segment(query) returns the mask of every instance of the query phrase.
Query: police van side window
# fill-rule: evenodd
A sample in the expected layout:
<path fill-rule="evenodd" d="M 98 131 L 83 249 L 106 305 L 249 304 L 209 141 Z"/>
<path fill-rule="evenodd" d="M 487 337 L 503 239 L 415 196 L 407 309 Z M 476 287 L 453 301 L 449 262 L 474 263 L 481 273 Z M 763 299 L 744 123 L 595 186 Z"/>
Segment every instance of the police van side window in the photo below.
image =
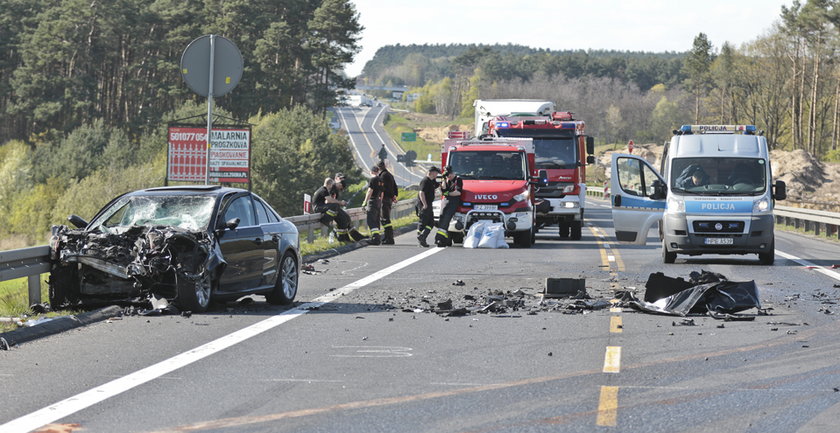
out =
<path fill-rule="evenodd" d="M 630 158 L 620 158 L 617 160 L 618 176 L 619 184 L 625 193 L 636 196 L 644 196 L 642 173 L 640 169 L 640 161 Z"/>
<path fill-rule="evenodd" d="M 646 164 L 642 164 L 643 192 L 642 190 L 643 195 L 649 198 L 653 198 L 654 191 L 653 182 L 659 179 L 653 170 Z"/>

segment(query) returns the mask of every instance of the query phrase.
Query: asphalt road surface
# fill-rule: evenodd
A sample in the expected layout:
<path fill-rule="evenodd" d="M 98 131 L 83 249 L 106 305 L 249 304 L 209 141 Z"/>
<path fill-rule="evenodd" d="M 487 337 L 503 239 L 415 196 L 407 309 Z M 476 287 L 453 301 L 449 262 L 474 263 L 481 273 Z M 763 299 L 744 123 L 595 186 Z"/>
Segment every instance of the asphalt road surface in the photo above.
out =
<path fill-rule="evenodd" d="M 379 162 L 379 153 L 384 145 L 388 155 L 386 161 L 398 185 L 402 187 L 418 185 L 425 173 L 422 168 L 415 166 L 410 168 L 397 161 L 397 155 L 403 153 L 383 129 L 383 117 L 389 108 L 386 104 L 372 107 L 336 107 L 336 112 L 341 122 L 342 128 L 346 130 L 354 149 L 354 158 L 359 166 L 363 168 L 363 172 L 367 174 L 371 166 Z"/>
<path fill-rule="evenodd" d="M 85 327 L 0 352 L 0 431 L 171 432 L 664 432 L 835 432 L 840 410 L 840 344 L 837 340 L 840 276 L 831 266 L 840 263 L 840 244 L 777 231 L 777 264 L 761 267 L 755 256 L 679 257 L 675 265 L 662 265 L 657 241 L 651 236 L 647 247 L 615 245 L 607 202 L 593 201 L 581 241 L 559 240 L 550 227 L 541 232 L 533 248 L 488 250 L 419 248 L 412 232 L 398 237 L 396 246 L 367 247 L 314 264 L 315 273 L 302 275 L 297 305 L 284 308 L 267 305 L 259 295 L 194 316 L 128 317 Z M 584 312 L 566 309 L 567 300 L 538 302 L 546 277 L 583 277 L 593 299 L 611 299 L 614 290 L 642 288 L 650 273 L 660 271 L 677 278 L 702 269 L 720 273 L 735 281 L 756 280 L 767 316 L 748 311 L 754 321 L 723 322 L 707 316 L 693 316 L 694 327 L 681 318 L 610 308 Z M 510 308 L 451 317 L 433 312 L 483 303 L 496 298 Z"/>

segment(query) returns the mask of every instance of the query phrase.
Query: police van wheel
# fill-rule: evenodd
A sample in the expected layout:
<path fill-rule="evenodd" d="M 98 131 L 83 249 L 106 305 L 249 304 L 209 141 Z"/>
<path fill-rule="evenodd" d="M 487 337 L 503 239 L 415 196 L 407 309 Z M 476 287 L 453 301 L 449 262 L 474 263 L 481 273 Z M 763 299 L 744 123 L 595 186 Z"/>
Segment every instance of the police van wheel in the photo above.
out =
<path fill-rule="evenodd" d="M 775 257 L 775 253 L 774 242 L 770 244 L 769 252 L 765 253 L 758 253 L 760 264 L 765 265 L 769 265 L 767 266 L 773 265 Z"/>
<path fill-rule="evenodd" d="M 663 263 L 670 264 L 676 263 L 675 262 L 675 258 L 676 260 L 677 253 L 669 251 L 667 245 L 663 239 L 662 248 L 662 253 Z"/>

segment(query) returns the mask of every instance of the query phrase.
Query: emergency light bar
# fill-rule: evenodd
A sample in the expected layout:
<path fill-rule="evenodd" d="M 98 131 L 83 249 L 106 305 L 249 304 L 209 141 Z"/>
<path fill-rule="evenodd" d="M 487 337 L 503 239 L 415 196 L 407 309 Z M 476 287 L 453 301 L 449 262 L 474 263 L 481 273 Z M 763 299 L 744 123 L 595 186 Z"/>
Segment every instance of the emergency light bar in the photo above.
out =
<path fill-rule="evenodd" d="M 740 132 L 746 135 L 752 135 L 756 133 L 756 129 L 755 125 L 682 125 L 678 132 L 682 134 L 705 134 L 709 133 L 712 134 L 716 133 L 729 134 Z"/>

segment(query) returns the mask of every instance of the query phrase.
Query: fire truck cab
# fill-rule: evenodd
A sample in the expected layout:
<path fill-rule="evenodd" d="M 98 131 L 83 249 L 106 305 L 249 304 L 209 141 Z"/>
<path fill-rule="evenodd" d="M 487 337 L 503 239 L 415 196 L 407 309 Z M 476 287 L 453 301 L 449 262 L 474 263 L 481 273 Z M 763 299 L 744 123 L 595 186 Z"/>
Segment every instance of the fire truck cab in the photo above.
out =
<path fill-rule="evenodd" d="M 515 245 L 519 247 L 530 247 L 535 241 L 534 186 L 539 182 L 532 178 L 531 174 L 534 161 L 534 148 L 531 138 L 515 138 L 513 139 L 471 140 L 446 139 L 442 147 L 442 165 L 451 165 L 454 171 L 463 181 L 461 204 L 450 223 L 448 230 L 453 241 L 459 244 L 470 226 L 477 221 L 484 220 L 504 223 L 505 235 L 513 237 Z M 441 207 L 438 200 L 433 208 L 437 218 Z"/>

